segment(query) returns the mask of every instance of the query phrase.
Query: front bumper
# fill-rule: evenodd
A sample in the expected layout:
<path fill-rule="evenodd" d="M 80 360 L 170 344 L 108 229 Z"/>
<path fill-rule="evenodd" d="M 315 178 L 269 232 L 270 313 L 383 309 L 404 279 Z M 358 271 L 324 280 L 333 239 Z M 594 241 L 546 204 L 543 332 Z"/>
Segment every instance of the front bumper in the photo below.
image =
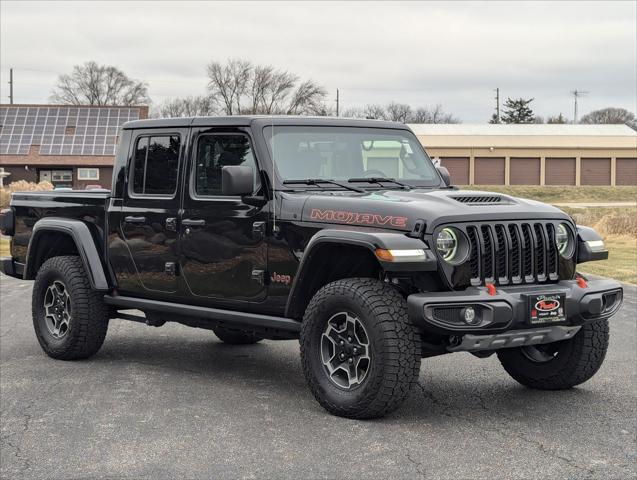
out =
<path fill-rule="evenodd" d="M 589 322 L 611 317 L 621 306 L 623 295 L 622 285 L 615 281 L 607 279 L 584 281 L 581 286 L 576 280 L 562 281 L 555 284 L 515 286 L 499 288 L 491 295 L 487 288 L 473 287 L 462 291 L 422 293 L 410 295 L 407 300 L 410 320 L 425 332 L 446 336 L 453 336 L 459 339 L 483 336 L 485 340 L 495 340 L 494 349 L 498 345 L 515 346 L 515 342 L 523 344 L 544 343 L 569 338 L 578 331 L 567 327 L 580 327 Z M 564 294 L 566 302 L 565 310 L 566 320 L 558 323 L 531 324 L 529 318 L 529 295 L 550 294 Z M 476 313 L 475 325 L 469 325 L 464 320 L 463 313 L 465 308 L 471 306 Z M 509 336 L 500 334 L 512 331 L 517 334 L 513 345 L 507 340 Z M 524 336 L 522 330 L 529 334 L 528 338 L 520 340 Z M 544 332 L 544 340 L 539 339 L 540 331 Z M 464 350 L 476 350 L 480 348 L 467 348 Z"/>

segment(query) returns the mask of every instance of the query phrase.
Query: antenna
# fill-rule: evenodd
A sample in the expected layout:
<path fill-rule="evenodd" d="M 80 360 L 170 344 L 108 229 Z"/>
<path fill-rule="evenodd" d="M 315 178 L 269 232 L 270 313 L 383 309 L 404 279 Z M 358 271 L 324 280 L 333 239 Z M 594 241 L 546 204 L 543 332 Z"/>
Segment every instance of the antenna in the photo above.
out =
<path fill-rule="evenodd" d="M 578 99 L 579 97 L 583 97 L 589 94 L 589 92 L 587 91 L 583 91 L 575 89 L 576 90 L 574 90 L 570 92 L 574 97 L 574 112 L 573 123 L 576 124 L 578 120 Z"/>
<path fill-rule="evenodd" d="M 275 234 L 277 230 L 276 219 L 276 202 L 275 167 L 275 162 L 274 129 L 274 114 L 271 114 L 271 124 L 272 130 L 270 140 L 271 144 L 272 166 L 272 170 L 271 181 L 272 187 L 273 223 L 273 233 Z"/>

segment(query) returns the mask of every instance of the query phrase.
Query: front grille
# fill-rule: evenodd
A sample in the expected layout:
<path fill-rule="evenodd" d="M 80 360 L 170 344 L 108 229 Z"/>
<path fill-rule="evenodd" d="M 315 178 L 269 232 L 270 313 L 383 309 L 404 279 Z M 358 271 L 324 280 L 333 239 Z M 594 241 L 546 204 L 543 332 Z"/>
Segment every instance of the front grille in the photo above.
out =
<path fill-rule="evenodd" d="M 458 323 L 463 307 L 437 307 L 433 309 L 433 317 L 437 320 L 446 323 Z"/>
<path fill-rule="evenodd" d="M 531 221 L 529 222 L 508 222 L 498 223 L 460 225 L 456 226 L 465 232 L 469 241 L 470 259 L 468 263 L 472 285 L 482 285 L 486 283 L 493 283 L 499 285 L 531 283 L 539 283 L 558 280 L 558 253 L 555 240 L 555 227 L 551 221 Z"/>

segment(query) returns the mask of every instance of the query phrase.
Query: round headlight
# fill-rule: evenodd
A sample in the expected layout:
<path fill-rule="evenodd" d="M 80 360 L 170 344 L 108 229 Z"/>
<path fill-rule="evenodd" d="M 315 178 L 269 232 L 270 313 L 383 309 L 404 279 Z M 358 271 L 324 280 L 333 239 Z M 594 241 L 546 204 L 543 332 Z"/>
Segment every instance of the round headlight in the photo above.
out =
<path fill-rule="evenodd" d="M 453 265 L 457 265 L 463 263 L 467 258 L 469 250 L 467 241 L 464 235 L 457 230 L 451 227 L 446 227 L 439 232 L 436 238 L 436 247 L 443 260 Z"/>
<path fill-rule="evenodd" d="M 569 229 L 563 222 L 557 225 L 555 234 L 556 240 L 556 245 L 559 252 L 561 256 L 568 258 L 572 254 L 573 240 Z"/>

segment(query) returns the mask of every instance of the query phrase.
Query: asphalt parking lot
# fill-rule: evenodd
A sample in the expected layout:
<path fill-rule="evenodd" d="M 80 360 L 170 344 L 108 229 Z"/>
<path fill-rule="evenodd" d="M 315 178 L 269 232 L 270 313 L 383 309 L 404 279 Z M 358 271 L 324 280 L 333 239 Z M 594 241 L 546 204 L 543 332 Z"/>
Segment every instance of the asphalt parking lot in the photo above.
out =
<path fill-rule="evenodd" d="M 322 410 L 308 391 L 300 368 L 298 341 L 264 342 L 253 347 L 224 346 L 211 332 L 169 324 L 160 329 L 118 320 L 112 321 L 104 347 L 92 360 L 76 362 L 53 361 L 42 354 L 33 332 L 30 315 L 31 283 L 2 276 L 0 283 L 0 403 L 1 413 L 0 474 L 2 478 L 364 478 L 636 478 L 637 359 L 636 340 L 636 287 L 627 287 L 624 307 L 612 321 L 610 352 L 600 372 L 590 382 L 567 392 L 539 392 L 523 388 L 507 376 L 494 356 L 482 361 L 466 353 L 424 360 L 418 386 L 402 408 L 385 419 L 361 422 L 332 417 Z"/>

